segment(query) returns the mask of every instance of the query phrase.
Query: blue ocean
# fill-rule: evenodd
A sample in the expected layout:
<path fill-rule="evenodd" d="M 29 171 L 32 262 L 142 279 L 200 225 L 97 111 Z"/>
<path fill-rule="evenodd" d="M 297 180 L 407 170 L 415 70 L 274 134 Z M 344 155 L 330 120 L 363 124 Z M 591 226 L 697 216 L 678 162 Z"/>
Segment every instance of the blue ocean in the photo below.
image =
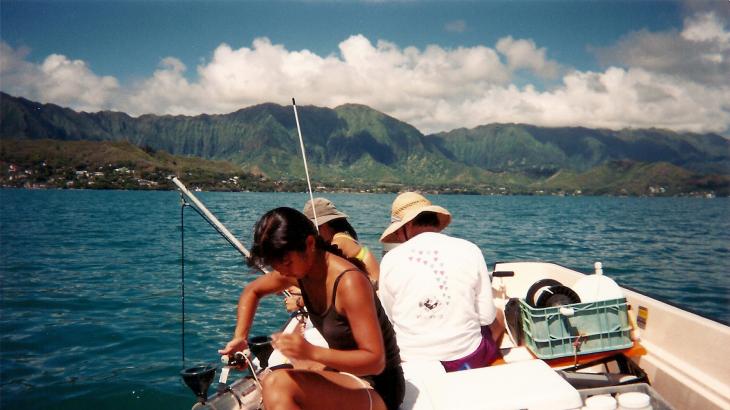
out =
<path fill-rule="evenodd" d="M 72 409 L 189 409 L 196 400 L 177 376 L 182 367 L 181 255 L 184 249 L 185 330 L 184 335 L 185 365 L 218 361 L 216 350 L 225 344 L 233 331 L 237 298 L 243 286 L 255 277 L 238 253 L 190 208 L 182 208 L 178 192 L 31 190 L 0 190 L 0 409 Z M 580 197 L 432 196 L 428 198 L 450 210 L 455 220 L 446 232 L 478 243 L 490 267 L 497 261 L 550 261 L 590 273 L 594 262 L 602 261 L 605 273 L 624 285 L 718 321 L 730 322 L 730 199 Z M 244 244 L 250 244 L 252 225 L 263 212 L 278 205 L 300 208 L 308 197 L 305 193 L 199 193 L 199 197 Z M 354 194 L 327 194 L 350 219 L 365 244 L 380 254 L 379 235 L 389 221 L 390 204 L 396 195 Z M 252 334 L 272 333 L 288 318 L 279 298 L 270 296 L 261 305 Z"/>

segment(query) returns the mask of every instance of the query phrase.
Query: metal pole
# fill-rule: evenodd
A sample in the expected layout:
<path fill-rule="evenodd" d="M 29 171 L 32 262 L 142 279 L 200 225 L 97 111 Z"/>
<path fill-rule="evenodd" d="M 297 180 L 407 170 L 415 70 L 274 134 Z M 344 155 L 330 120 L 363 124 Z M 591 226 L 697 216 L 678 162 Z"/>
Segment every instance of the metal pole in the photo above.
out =
<path fill-rule="evenodd" d="M 181 193 L 191 201 L 195 207 L 214 227 L 219 232 L 244 256 L 248 259 L 250 259 L 250 253 L 242 243 L 217 219 L 193 193 L 189 191 L 181 181 L 176 176 L 171 181 L 177 186 Z M 256 268 L 265 274 L 271 272 L 260 264 L 255 264 Z M 282 292 L 286 297 L 292 296 L 290 292 L 286 290 Z"/>

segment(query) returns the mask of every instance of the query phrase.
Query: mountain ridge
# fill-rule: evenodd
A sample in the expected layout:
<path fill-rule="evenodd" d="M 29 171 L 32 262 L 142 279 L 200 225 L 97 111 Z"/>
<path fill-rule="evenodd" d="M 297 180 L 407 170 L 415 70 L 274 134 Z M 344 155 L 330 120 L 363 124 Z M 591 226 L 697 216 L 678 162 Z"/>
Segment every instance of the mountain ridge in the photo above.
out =
<path fill-rule="evenodd" d="M 730 141 L 716 134 L 681 133 L 658 129 L 625 130 L 593 129 L 581 127 L 541 127 L 525 124 L 487 124 L 472 128 L 458 128 L 447 132 L 425 135 L 413 126 L 365 105 L 347 103 L 331 109 L 313 106 L 297 106 L 311 173 L 324 182 L 341 181 L 422 185 L 446 185 L 453 183 L 475 186 L 502 181 L 501 174 L 509 174 L 526 184 L 531 180 L 544 181 L 559 172 L 580 174 L 602 165 L 620 161 L 639 163 L 668 163 L 698 175 L 730 175 Z M 272 103 L 264 103 L 240 109 L 228 114 L 202 114 L 194 116 L 146 114 L 135 118 L 118 111 L 78 112 L 52 104 L 43 104 L 0 92 L 0 139 L 41 139 L 107 141 L 127 141 L 135 145 L 172 154 L 233 162 L 246 171 L 254 171 L 273 178 L 294 179 L 304 174 L 295 121 L 291 108 Z"/>

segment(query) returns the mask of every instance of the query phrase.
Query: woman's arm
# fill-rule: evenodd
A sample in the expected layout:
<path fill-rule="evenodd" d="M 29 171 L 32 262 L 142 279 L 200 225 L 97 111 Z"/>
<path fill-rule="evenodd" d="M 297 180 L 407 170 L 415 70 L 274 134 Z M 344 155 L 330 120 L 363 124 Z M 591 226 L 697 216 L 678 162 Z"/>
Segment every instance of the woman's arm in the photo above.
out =
<path fill-rule="evenodd" d="M 337 290 L 336 309 L 347 318 L 358 349 L 353 351 L 339 351 L 329 350 L 332 352 L 329 365 L 342 371 L 347 371 L 357 375 L 375 375 L 381 373 L 385 367 L 386 360 L 384 342 L 376 310 L 373 289 L 366 276 L 357 271 L 349 271 L 343 275 Z"/>
<path fill-rule="evenodd" d="M 358 348 L 354 350 L 336 350 L 312 345 L 305 340 L 299 332 L 278 335 L 274 340 L 274 345 L 286 356 L 292 359 L 302 359 L 314 361 L 339 370 L 357 375 L 372 375 L 381 373 L 385 366 L 385 352 L 383 340 L 375 308 L 372 286 L 365 275 L 358 271 L 351 271 L 344 274 L 338 285 L 336 299 L 336 308 L 339 313 L 347 317 L 351 327 L 352 333 Z"/>
<path fill-rule="evenodd" d="M 265 296 L 283 291 L 292 285 L 292 281 L 279 274 L 277 271 L 272 271 L 257 278 L 246 286 L 240 295 L 237 310 L 237 322 L 233 337 L 224 348 L 218 351 L 221 354 L 230 354 L 245 349 L 247 345 L 247 340 L 251 325 L 260 299 Z"/>

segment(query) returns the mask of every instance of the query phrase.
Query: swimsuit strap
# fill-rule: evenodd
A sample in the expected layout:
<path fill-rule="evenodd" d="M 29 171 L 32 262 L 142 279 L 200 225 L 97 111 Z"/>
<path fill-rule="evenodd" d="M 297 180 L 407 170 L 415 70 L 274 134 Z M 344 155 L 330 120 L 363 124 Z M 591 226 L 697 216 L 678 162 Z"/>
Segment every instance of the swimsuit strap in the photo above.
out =
<path fill-rule="evenodd" d="M 332 297 L 331 308 L 335 308 L 336 294 L 337 288 L 340 280 L 342 276 L 346 273 L 350 271 L 360 271 L 357 269 L 346 269 L 339 274 L 335 280 L 333 287 L 332 293 Z"/>
<path fill-rule="evenodd" d="M 339 282 L 342 276 L 346 273 L 350 271 L 361 271 L 358 269 L 346 269 L 338 274 L 333 286 L 332 295 L 332 301 L 330 306 L 325 309 L 325 311 L 320 315 L 325 315 L 331 309 L 335 309 L 336 293 Z M 313 313 L 312 309 L 309 308 L 310 304 L 308 294 L 304 291 L 304 287 L 302 282 L 299 278 L 297 281 L 301 290 L 302 296 L 304 300 L 305 305 L 307 306 L 310 313 Z"/>

